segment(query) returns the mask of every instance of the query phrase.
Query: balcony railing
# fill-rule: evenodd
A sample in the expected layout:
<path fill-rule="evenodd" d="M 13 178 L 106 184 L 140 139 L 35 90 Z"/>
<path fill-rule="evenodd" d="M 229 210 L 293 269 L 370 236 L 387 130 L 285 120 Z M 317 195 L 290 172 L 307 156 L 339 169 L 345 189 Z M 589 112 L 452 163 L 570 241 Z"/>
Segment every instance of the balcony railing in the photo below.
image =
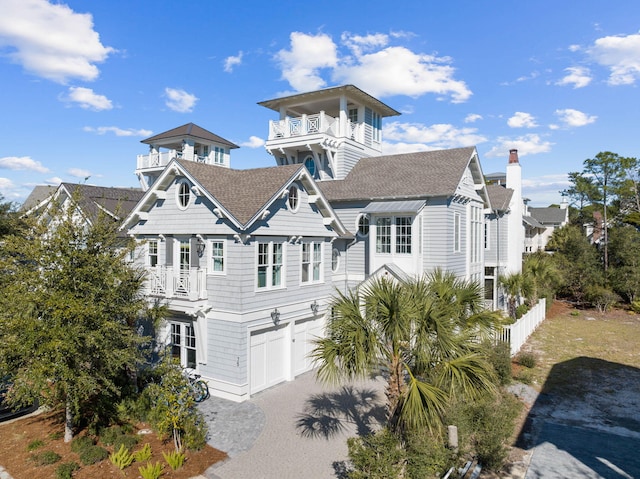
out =
<path fill-rule="evenodd" d="M 304 115 L 300 117 L 293 117 L 275 121 L 270 121 L 269 138 L 270 140 L 274 139 L 287 138 L 320 133 L 326 134 L 335 137 L 339 136 L 339 120 L 328 115 L 321 111 L 319 114 L 309 115 Z"/>
<path fill-rule="evenodd" d="M 163 152 L 157 152 L 146 155 L 137 155 L 137 169 L 157 168 L 161 168 L 165 166 L 173 159 L 183 159 L 196 162 L 210 164 L 221 164 L 220 161 L 216 162 L 214 154 L 210 154 L 206 156 L 191 154 L 183 154 L 183 151 L 174 150 Z"/>
<path fill-rule="evenodd" d="M 206 279 L 206 269 L 196 268 L 191 268 L 187 270 L 183 270 L 171 267 L 161 266 L 156 266 L 147 268 L 147 282 L 148 294 L 168 298 L 180 298 L 194 301 L 207 298 Z"/>

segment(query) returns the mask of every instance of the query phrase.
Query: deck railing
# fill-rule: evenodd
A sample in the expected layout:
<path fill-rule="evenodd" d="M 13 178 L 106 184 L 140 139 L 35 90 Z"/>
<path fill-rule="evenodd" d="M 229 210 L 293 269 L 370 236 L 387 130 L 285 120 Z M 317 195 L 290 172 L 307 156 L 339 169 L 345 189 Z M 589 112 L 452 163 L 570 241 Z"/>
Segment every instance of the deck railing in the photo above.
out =
<path fill-rule="evenodd" d="M 542 322 L 546 316 L 546 301 L 544 298 L 539 300 L 537 304 L 513 324 L 503 327 L 497 336 L 497 340 L 510 343 L 510 348 L 511 356 L 515 356 L 520 350 L 529 337 Z"/>
<path fill-rule="evenodd" d="M 292 137 L 321 133 L 336 137 L 339 135 L 339 120 L 328 115 L 321 111 L 319 114 L 309 115 L 303 115 L 300 117 L 289 117 L 282 120 L 270 121 L 269 135 L 269 139 L 289 138 Z"/>
<path fill-rule="evenodd" d="M 181 298 L 191 300 L 207 299 L 206 280 L 206 269 L 196 268 L 191 268 L 187 270 L 181 270 L 159 265 L 147 268 L 147 283 L 148 293 L 153 296 L 158 296 L 168 298 Z"/>
<path fill-rule="evenodd" d="M 156 168 L 160 168 L 165 166 L 173 159 L 183 159 L 196 162 L 210 164 L 221 164 L 214 162 L 215 158 L 212 154 L 206 155 L 197 155 L 193 154 L 189 155 L 177 150 L 171 150 L 169 151 L 157 152 L 146 155 L 137 155 L 137 169 Z"/>

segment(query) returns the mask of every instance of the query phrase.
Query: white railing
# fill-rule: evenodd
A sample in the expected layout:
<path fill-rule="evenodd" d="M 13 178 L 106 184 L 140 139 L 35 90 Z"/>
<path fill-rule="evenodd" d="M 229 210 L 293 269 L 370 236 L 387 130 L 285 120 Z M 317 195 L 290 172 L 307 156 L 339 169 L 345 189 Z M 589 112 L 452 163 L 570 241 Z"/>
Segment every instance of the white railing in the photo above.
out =
<path fill-rule="evenodd" d="M 546 314 L 546 301 L 544 298 L 539 300 L 537 304 L 513 324 L 503 327 L 497 335 L 497 340 L 507 342 L 510 344 L 511 356 L 515 356 L 529 337 L 542 322 L 545 318 Z"/>
<path fill-rule="evenodd" d="M 325 114 L 323 111 L 318 114 L 310 115 L 303 115 L 300 117 L 292 117 L 276 121 L 270 121 L 269 135 L 269 139 L 287 138 L 318 133 L 322 133 L 337 137 L 339 132 L 339 120 Z"/>
<path fill-rule="evenodd" d="M 147 268 L 147 284 L 149 295 L 158 296 L 169 298 L 183 298 L 191 300 L 207 299 L 206 280 L 206 269 L 196 268 L 191 268 L 187 270 L 177 270 L 172 267 L 160 266 Z"/>
<path fill-rule="evenodd" d="M 137 155 L 137 168 L 140 169 L 148 168 L 163 167 L 167 165 L 173 158 L 182 158 L 182 152 L 175 150 L 172 150 L 164 152 L 159 152 L 151 153 L 147 155 Z"/>

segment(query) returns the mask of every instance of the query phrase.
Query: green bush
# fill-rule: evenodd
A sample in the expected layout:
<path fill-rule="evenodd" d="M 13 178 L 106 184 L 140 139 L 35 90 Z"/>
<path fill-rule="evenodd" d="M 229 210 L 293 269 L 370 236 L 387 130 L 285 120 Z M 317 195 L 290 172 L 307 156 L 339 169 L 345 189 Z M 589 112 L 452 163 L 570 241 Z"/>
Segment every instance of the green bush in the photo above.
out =
<path fill-rule="evenodd" d="M 519 382 L 527 385 L 532 384 L 533 380 L 533 371 L 530 369 L 526 368 L 519 371 L 514 375 L 514 379 Z"/>
<path fill-rule="evenodd" d="M 61 458 L 61 456 L 53 451 L 43 451 L 42 453 L 34 454 L 31 458 L 34 463 L 38 466 L 50 465 L 58 462 Z"/>
<path fill-rule="evenodd" d="M 85 450 L 94 446 L 95 442 L 93 438 L 85 435 L 86 436 L 79 436 L 73 439 L 71 443 L 71 450 L 79 454 Z"/>
<path fill-rule="evenodd" d="M 599 312 L 603 313 L 609 310 L 614 304 L 620 300 L 620 298 L 615 292 L 608 288 L 597 285 L 591 285 L 586 288 L 585 294 L 585 298 L 593 307 L 597 308 Z"/>
<path fill-rule="evenodd" d="M 138 444 L 139 439 L 135 436 L 127 434 L 128 435 L 123 435 L 116 437 L 113 443 L 114 450 L 118 450 L 122 446 L 128 449 L 132 449 L 136 445 Z"/>
<path fill-rule="evenodd" d="M 528 352 L 522 352 L 517 355 L 516 360 L 518 364 L 522 366 L 530 369 L 536 367 L 537 361 L 535 354 Z"/>
<path fill-rule="evenodd" d="M 143 447 L 143 448 L 133 453 L 134 458 L 136 462 L 141 462 L 148 461 L 152 456 L 152 452 L 151 447 L 149 443 L 146 443 Z"/>
<path fill-rule="evenodd" d="M 141 476 L 145 479 L 157 479 L 161 476 L 163 467 L 159 461 L 152 465 L 149 461 L 146 466 L 142 466 L 138 468 Z"/>
<path fill-rule="evenodd" d="M 501 385 L 505 385 L 510 383 L 512 378 L 510 348 L 510 344 L 504 341 L 500 341 L 495 345 L 490 342 L 485 342 L 483 346 L 487 359 L 492 365 Z"/>
<path fill-rule="evenodd" d="M 88 447 L 79 453 L 80 461 L 85 465 L 89 465 L 94 464 L 103 460 L 109 457 L 109 452 L 105 449 L 99 446 L 95 446 Z"/>
<path fill-rule="evenodd" d="M 185 453 L 176 451 L 171 451 L 167 453 L 163 451 L 162 454 L 165 460 L 172 470 L 176 470 L 183 466 L 185 459 Z"/>
<path fill-rule="evenodd" d="M 66 463 L 60 464 L 56 470 L 56 479 L 72 479 L 73 472 L 74 472 L 80 469 L 80 466 L 75 462 L 70 462 Z"/>
<path fill-rule="evenodd" d="M 352 469 L 348 474 L 348 479 L 392 479 L 402 477 L 406 453 L 397 437 L 387 429 L 383 429 L 378 432 L 361 437 L 351 438 L 347 440 L 349 455 L 352 465 Z"/>
<path fill-rule="evenodd" d="M 456 454 L 455 452 L 446 447 L 444 439 L 441 436 L 424 431 L 416 431 L 407 435 L 405 446 L 407 455 L 406 470 L 408 478 L 419 479 L 431 477 L 441 477 L 446 470 L 455 464 Z"/>
<path fill-rule="evenodd" d="M 640 313 L 640 300 L 636 300 L 632 302 L 631 301 L 630 306 L 631 310 L 636 313 Z"/>
<path fill-rule="evenodd" d="M 134 460 L 134 457 L 124 445 L 121 445 L 117 451 L 110 455 L 109 459 L 115 466 L 122 470 L 131 465 Z"/>
<path fill-rule="evenodd" d="M 114 445 L 117 439 L 122 436 L 124 432 L 121 426 L 117 425 L 100 430 L 99 435 L 100 441 L 104 444 L 108 446 Z"/>
<path fill-rule="evenodd" d="M 522 304 L 518 306 L 515 308 L 516 319 L 520 319 L 523 316 L 528 312 L 530 308 L 527 304 Z"/>
<path fill-rule="evenodd" d="M 37 439 L 30 442 L 27 447 L 27 451 L 33 451 L 43 446 L 45 442 L 39 439 Z"/>

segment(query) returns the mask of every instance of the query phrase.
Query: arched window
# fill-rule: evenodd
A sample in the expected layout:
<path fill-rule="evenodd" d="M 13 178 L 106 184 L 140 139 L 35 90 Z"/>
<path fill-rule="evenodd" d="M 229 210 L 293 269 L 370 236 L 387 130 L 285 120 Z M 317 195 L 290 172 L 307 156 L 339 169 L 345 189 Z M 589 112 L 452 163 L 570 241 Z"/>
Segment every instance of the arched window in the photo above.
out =
<path fill-rule="evenodd" d="M 183 210 L 187 208 L 190 202 L 191 196 L 191 192 L 189 183 L 185 180 L 181 180 L 178 185 L 176 192 L 176 199 L 178 207 Z"/>
<path fill-rule="evenodd" d="M 368 235 L 369 231 L 369 219 L 368 215 L 364 214 L 360 214 L 357 220 L 357 232 L 360 236 L 365 237 Z"/>
<path fill-rule="evenodd" d="M 332 262 L 331 266 L 332 268 L 332 272 L 336 273 L 340 265 L 340 252 L 338 249 L 334 248 L 332 251 Z"/>
<path fill-rule="evenodd" d="M 298 210 L 299 204 L 299 191 L 297 185 L 293 185 L 289 188 L 288 195 L 288 207 L 290 211 L 295 212 Z"/>

